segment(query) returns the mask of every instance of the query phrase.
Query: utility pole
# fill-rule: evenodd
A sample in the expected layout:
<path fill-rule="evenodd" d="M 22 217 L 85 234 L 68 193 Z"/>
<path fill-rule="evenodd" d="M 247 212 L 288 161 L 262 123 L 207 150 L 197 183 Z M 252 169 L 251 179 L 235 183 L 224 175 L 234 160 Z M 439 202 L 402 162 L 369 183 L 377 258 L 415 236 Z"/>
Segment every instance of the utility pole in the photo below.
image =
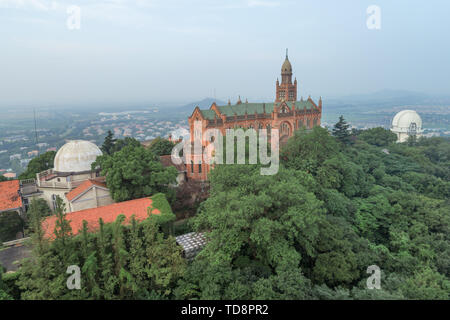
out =
<path fill-rule="evenodd" d="M 37 127 L 36 112 L 36 111 L 35 107 L 34 109 L 34 120 L 35 136 L 35 140 L 36 146 L 38 142 Z"/>

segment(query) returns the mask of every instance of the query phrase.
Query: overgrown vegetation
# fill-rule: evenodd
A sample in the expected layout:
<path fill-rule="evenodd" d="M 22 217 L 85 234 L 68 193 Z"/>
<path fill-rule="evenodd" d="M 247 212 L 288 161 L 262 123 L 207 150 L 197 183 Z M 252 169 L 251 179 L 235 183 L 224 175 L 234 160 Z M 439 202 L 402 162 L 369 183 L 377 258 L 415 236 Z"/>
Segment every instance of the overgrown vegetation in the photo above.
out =
<path fill-rule="evenodd" d="M 174 190 L 169 185 L 175 183 L 177 174 L 177 170 L 173 167 L 164 168 L 161 163 L 159 157 L 149 150 L 140 145 L 131 144 L 124 147 L 120 150 L 110 155 L 106 154 L 98 157 L 96 161 L 92 164 L 92 168 L 101 167 L 101 176 L 106 176 L 106 183 L 112 198 L 117 202 L 140 198 L 160 192 L 164 193 L 171 202 L 175 196 Z"/>
<path fill-rule="evenodd" d="M 411 143 L 395 144 L 392 135 L 383 128 L 351 133 L 342 120 L 335 137 L 325 129 L 316 126 L 312 131 L 298 130 L 282 150 L 280 171 L 274 176 L 261 176 L 259 165 L 218 165 L 210 174 L 210 197 L 200 205 L 197 215 L 191 219 L 189 228 L 206 233 L 209 243 L 192 262 L 186 265 L 173 238 L 164 234 L 152 218 L 140 224 L 134 221 L 126 228 L 120 218 L 112 225 L 103 225 L 98 233 L 82 232 L 80 236 L 67 238 L 62 246 L 62 232 L 52 244 L 43 240 L 36 217 L 31 222 L 34 227 L 34 256 L 21 269 L 17 280 L 4 291 L 14 298 L 31 299 L 267 299 L 450 299 L 450 140 L 442 138 L 420 139 Z M 82 290 L 65 290 L 66 269 L 71 263 L 82 266 Z M 366 288 L 367 268 L 373 264 L 382 269 L 381 290 L 370 290 Z M 123 155 L 120 161 L 135 162 Z"/>
<path fill-rule="evenodd" d="M 16 236 L 19 232 L 23 232 L 24 226 L 24 221 L 17 212 L 13 211 L 7 211 L 3 212 L 0 212 L 0 242 L 4 242 L 17 239 Z"/>
<path fill-rule="evenodd" d="M 351 135 L 342 118 L 335 138 L 319 126 L 311 132 L 298 131 L 281 153 L 282 165 L 277 176 L 260 176 L 258 166 L 242 165 L 220 165 L 211 173 L 211 196 L 202 205 L 192 223 L 197 231 L 208 231 L 209 243 L 187 270 L 177 289 L 177 298 L 199 299 L 448 299 L 450 291 L 449 270 L 450 261 L 449 204 L 450 144 L 447 138 L 421 139 L 411 146 L 407 144 L 392 144 L 392 135 L 384 129 L 364 131 L 357 137 Z M 378 265 L 382 271 L 382 290 L 370 290 L 366 288 L 367 268 L 371 265 Z M 387 154 L 380 146 L 388 149 Z"/>

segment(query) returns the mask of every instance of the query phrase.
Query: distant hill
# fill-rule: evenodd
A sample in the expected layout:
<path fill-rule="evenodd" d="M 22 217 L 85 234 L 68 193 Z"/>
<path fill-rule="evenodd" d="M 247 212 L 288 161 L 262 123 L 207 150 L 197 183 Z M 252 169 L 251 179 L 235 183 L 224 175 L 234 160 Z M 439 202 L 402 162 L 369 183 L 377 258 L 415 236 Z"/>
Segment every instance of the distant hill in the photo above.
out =
<path fill-rule="evenodd" d="M 221 100 L 208 97 L 204 99 L 199 101 L 189 103 L 185 105 L 171 108 L 171 111 L 184 112 L 191 114 L 197 105 L 200 109 L 209 109 L 213 102 L 216 102 L 217 105 L 224 105 L 227 103 Z"/>
<path fill-rule="evenodd" d="M 210 98 L 205 98 L 205 99 L 198 101 L 189 103 L 183 106 L 177 108 L 182 109 L 193 111 L 197 105 L 200 109 L 209 109 L 214 102 L 218 105 L 224 105 L 227 103 L 221 100 Z"/>

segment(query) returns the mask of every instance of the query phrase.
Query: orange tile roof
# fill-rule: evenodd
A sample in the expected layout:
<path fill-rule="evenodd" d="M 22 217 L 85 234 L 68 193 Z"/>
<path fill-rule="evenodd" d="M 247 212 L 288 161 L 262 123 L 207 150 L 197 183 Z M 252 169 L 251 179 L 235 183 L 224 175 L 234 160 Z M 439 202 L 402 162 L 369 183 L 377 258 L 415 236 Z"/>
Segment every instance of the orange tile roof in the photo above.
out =
<path fill-rule="evenodd" d="M 18 208 L 22 206 L 22 200 L 19 194 L 20 187 L 19 184 L 19 180 L 8 181 L 0 182 L 0 212 Z"/>
<path fill-rule="evenodd" d="M 151 214 L 161 214 L 160 210 L 152 207 L 152 199 L 146 197 L 144 198 L 121 202 L 96 208 L 82 210 L 65 214 L 66 218 L 70 223 L 74 235 L 78 234 L 82 228 L 84 219 L 88 222 L 88 227 L 89 231 L 96 231 L 99 227 L 99 219 L 102 218 L 104 223 L 110 223 L 115 221 L 118 215 L 122 214 L 126 216 L 125 223 L 129 223 L 131 220 L 131 216 L 134 215 L 136 220 L 140 221 L 149 217 L 149 208 L 152 208 Z M 47 218 L 43 221 L 42 225 L 46 238 L 54 238 L 54 231 L 56 219 L 54 215 Z"/>
<path fill-rule="evenodd" d="M 107 188 L 106 184 L 95 180 L 88 179 L 81 184 L 77 187 L 69 192 L 66 196 L 66 198 L 70 201 L 71 201 L 79 195 L 91 188 L 92 186 L 96 185 L 105 188 Z"/>

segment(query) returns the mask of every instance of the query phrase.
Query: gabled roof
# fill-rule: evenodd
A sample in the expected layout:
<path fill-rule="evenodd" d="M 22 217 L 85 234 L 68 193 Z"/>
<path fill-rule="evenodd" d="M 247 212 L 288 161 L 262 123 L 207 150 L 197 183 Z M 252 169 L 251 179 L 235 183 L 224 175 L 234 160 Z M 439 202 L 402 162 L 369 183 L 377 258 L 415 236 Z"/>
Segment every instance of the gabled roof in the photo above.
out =
<path fill-rule="evenodd" d="M 235 115 L 240 116 L 247 114 L 263 114 L 264 112 L 269 113 L 273 112 L 275 103 L 241 103 L 236 105 L 216 106 L 220 113 L 230 117 Z M 278 106 L 281 106 L 285 102 L 290 109 L 294 105 L 296 110 L 313 109 L 315 106 L 314 102 L 310 99 L 299 101 L 289 101 L 277 103 Z M 218 114 L 213 110 L 209 109 L 207 110 L 200 110 L 200 111 L 204 118 L 212 120 Z"/>
<path fill-rule="evenodd" d="M 0 212 L 5 211 L 16 209 L 22 206 L 22 200 L 19 193 L 20 187 L 19 180 L 8 181 L 0 182 Z"/>
<path fill-rule="evenodd" d="M 85 181 L 80 185 L 74 189 L 69 192 L 66 196 L 66 198 L 70 201 L 74 200 L 76 198 L 90 189 L 94 186 L 98 186 L 107 189 L 107 188 L 106 184 L 95 180 L 89 179 Z"/>
<path fill-rule="evenodd" d="M 160 216 L 161 212 L 158 208 L 153 208 L 153 200 L 148 197 L 144 198 L 121 202 L 96 208 L 88 209 L 67 213 L 65 217 L 70 223 L 73 235 L 75 235 L 79 233 L 83 226 L 83 220 L 87 221 L 89 231 L 96 231 L 99 227 L 99 220 L 101 217 L 104 223 L 110 223 L 115 221 L 120 214 L 126 215 L 125 223 L 129 223 L 131 220 L 131 216 L 134 215 L 136 220 L 141 221 L 155 214 Z M 54 231 L 56 219 L 56 216 L 50 216 L 43 221 L 42 226 L 45 233 L 44 236 L 47 238 L 54 238 Z"/>

